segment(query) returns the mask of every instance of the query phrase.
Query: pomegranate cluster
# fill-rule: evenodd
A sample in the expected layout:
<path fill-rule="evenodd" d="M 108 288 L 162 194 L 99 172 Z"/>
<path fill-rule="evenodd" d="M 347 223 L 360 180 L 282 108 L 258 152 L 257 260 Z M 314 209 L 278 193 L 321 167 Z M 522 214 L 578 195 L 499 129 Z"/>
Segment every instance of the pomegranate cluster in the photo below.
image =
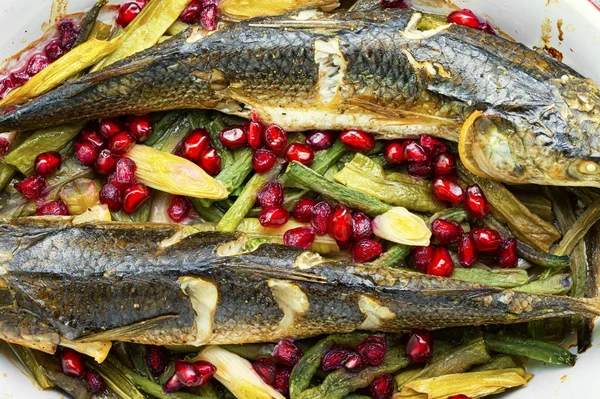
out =
<path fill-rule="evenodd" d="M 101 375 L 97 371 L 87 368 L 84 356 L 80 353 L 68 348 L 62 348 L 60 354 L 60 362 L 63 373 L 68 376 L 81 379 L 85 382 L 87 390 L 94 394 L 98 394 L 104 392 L 107 387 L 106 383 Z"/>
<path fill-rule="evenodd" d="M 184 360 L 176 360 L 175 365 L 175 371 L 173 376 L 163 384 L 163 390 L 167 393 L 173 393 L 185 387 L 191 388 L 203 386 L 213 377 L 217 370 L 215 366 L 209 362 L 200 360 L 195 362 Z"/>
<path fill-rule="evenodd" d="M 303 355 L 302 349 L 291 339 L 283 339 L 278 341 L 273 350 L 272 357 L 258 357 L 252 364 L 254 371 L 260 376 L 263 381 L 283 395 L 287 396 L 289 393 L 289 381 L 292 369 L 296 365 Z"/>
<path fill-rule="evenodd" d="M 216 29 L 217 24 L 218 8 L 215 0 L 192 0 L 180 15 L 179 19 L 183 22 L 190 24 L 201 24 L 206 30 L 212 31 Z"/>

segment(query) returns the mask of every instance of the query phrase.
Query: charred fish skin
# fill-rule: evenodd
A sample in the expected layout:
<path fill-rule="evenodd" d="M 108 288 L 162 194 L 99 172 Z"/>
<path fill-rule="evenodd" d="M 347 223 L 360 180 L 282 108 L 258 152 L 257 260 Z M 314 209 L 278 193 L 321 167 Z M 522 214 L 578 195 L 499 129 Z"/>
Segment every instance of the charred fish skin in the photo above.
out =
<path fill-rule="evenodd" d="M 285 337 L 305 337 L 360 329 L 395 332 L 417 327 L 432 329 L 463 325 L 502 324 L 579 314 L 592 316 L 600 313 L 599 300 L 530 295 L 452 280 L 351 263 L 326 260 L 306 251 L 273 244 L 264 244 L 254 251 L 242 253 L 233 250 L 245 237 L 231 233 L 198 232 L 165 247 L 160 243 L 177 231 L 173 226 L 145 224 L 141 228 L 125 224 L 113 223 L 98 226 L 40 225 L 29 220 L 0 225 L 0 250 L 13 255 L 2 260 L 0 282 L 0 338 L 49 351 L 65 342 L 108 342 L 118 340 L 161 345 L 201 345 L 273 341 Z"/>

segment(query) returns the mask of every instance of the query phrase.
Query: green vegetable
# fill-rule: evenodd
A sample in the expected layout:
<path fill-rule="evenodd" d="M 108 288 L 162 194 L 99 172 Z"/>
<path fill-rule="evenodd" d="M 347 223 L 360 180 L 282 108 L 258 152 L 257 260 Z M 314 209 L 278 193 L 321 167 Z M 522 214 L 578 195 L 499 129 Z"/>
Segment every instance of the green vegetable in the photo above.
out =
<path fill-rule="evenodd" d="M 91 9 L 87 12 L 85 17 L 82 23 L 81 23 L 78 35 L 73 47 L 75 47 L 81 44 L 89 39 L 96 23 L 99 14 L 103 6 L 107 4 L 109 0 L 98 0 Z"/>
<path fill-rule="evenodd" d="M 569 255 L 577 243 L 582 240 L 587 232 L 600 218 L 600 199 L 593 202 L 565 234 L 561 241 L 553 252 L 556 255 Z"/>
<path fill-rule="evenodd" d="M 540 279 L 518 287 L 513 288 L 513 290 L 530 294 L 551 295 L 566 295 L 571 290 L 572 284 L 572 280 L 570 274 L 557 274 L 544 279 Z"/>
<path fill-rule="evenodd" d="M 4 190 L 4 189 L 10 182 L 14 176 L 14 175 L 16 171 L 12 166 L 2 162 L 1 164 L 0 162 L 0 191 Z"/>
<path fill-rule="evenodd" d="M 222 345 L 221 347 L 246 359 L 254 360 L 259 357 L 272 357 L 273 350 L 276 344 L 270 343 L 252 343 L 254 344 L 230 345 Z"/>
<path fill-rule="evenodd" d="M 143 144 L 150 146 L 154 146 L 158 140 L 162 138 L 172 126 L 174 126 L 185 113 L 181 111 L 170 111 L 163 115 L 159 120 L 154 122 L 154 128 L 152 133 L 146 140 Z"/>
<path fill-rule="evenodd" d="M 379 267 L 398 267 L 404 265 L 404 259 L 411 253 L 412 247 L 407 245 L 401 244 L 396 244 L 391 247 L 378 258 L 374 261 L 370 262 L 371 265 Z"/>
<path fill-rule="evenodd" d="M 468 282 L 489 285 L 502 288 L 511 288 L 521 286 L 528 283 L 528 279 L 529 279 L 527 271 L 519 269 L 493 269 L 491 270 L 475 268 L 471 268 L 455 267 L 452 276 L 452 278 Z"/>
<path fill-rule="evenodd" d="M 508 355 L 499 354 L 492 357 L 490 361 L 486 363 L 472 368 L 471 371 L 474 372 L 478 372 L 492 370 L 501 370 L 503 369 L 521 367 L 514 359 L 514 358 Z"/>
<path fill-rule="evenodd" d="M 228 168 L 234 161 L 234 157 L 230 150 L 223 146 L 220 140 L 220 132 L 227 127 L 221 114 L 217 114 L 212 121 L 206 121 L 202 118 L 198 118 L 197 115 L 201 115 L 202 111 L 196 111 L 191 114 L 194 128 L 204 128 L 209 131 L 211 144 L 217 151 L 221 159 L 222 169 Z"/>
<path fill-rule="evenodd" d="M 313 162 L 308 166 L 317 173 L 322 175 L 325 173 L 348 151 L 346 146 L 337 140 L 330 149 L 320 151 L 316 151 Z M 293 187 L 294 183 L 285 172 L 280 178 L 280 182 L 287 187 Z M 303 190 L 296 199 L 300 198 L 306 194 L 307 190 Z"/>
<path fill-rule="evenodd" d="M 189 198 L 196 211 L 201 218 L 208 222 L 219 222 L 223 218 L 224 214 L 221 210 L 217 208 L 214 204 L 206 207 L 201 199 L 195 198 Z"/>
<path fill-rule="evenodd" d="M 453 221 L 460 224 L 466 220 L 468 216 L 465 210 L 460 208 L 449 208 L 444 210 L 443 210 L 432 215 L 428 220 L 428 226 L 431 226 L 431 224 L 434 220 L 439 219 Z"/>
<path fill-rule="evenodd" d="M 120 363 L 114 356 L 110 355 L 104 362 L 100 364 L 93 362 L 88 362 L 88 366 L 96 370 L 104 379 L 109 389 L 115 392 L 121 399 L 145 399 L 144 395 L 136 387 L 130 376 L 125 373 L 122 369 L 116 365 Z M 121 366 L 125 369 L 125 366 Z"/>
<path fill-rule="evenodd" d="M 513 194 L 533 213 L 539 216 L 544 220 L 551 223 L 554 219 L 554 214 L 552 208 L 552 202 L 546 197 L 542 195 L 533 193 L 529 193 L 521 191 L 513 191 Z"/>
<path fill-rule="evenodd" d="M 54 387 L 54 383 L 47 377 L 41 364 L 37 360 L 35 351 L 29 348 L 14 344 L 7 343 L 14 353 L 21 362 L 31 373 L 41 389 L 46 389 Z"/>
<path fill-rule="evenodd" d="M 158 150 L 170 153 L 174 152 L 182 141 L 192 129 L 192 127 L 188 113 L 178 113 L 176 114 L 169 114 L 163 118 L 159 124 L 155 129 L 156 136 L 151 136 L 145 144 L 153 147 Z"/>
<path fill-rule="evenodd" d="M 484 334 L 484 339 L 488 349 L 493 351 L 510 355 L 521 356 L 554 364 L 560 364 L 572 366 L 576 363 L 577 356 L 571 353 L 567 350 L 559 346 L 549 343 L 531 339 L 523 338 L 516 336 L 502 335 Z"/>

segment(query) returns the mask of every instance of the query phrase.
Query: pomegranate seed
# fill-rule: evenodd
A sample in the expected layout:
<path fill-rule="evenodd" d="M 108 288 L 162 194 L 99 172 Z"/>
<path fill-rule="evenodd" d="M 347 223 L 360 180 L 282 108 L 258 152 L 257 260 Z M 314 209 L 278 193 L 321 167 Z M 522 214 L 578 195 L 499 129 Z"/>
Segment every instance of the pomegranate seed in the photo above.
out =
<path fill-rule="evenodd" d="M 15 83 L 11 77 L 7 77 L 1 80 L 0 81 L 0 98 L 4 98 L 10 91 L 16 87 Z"/>
<path fill-rule="evenodd" d="M 358 241 L 352 245 L 352 258 L 354 262 L 362 263 L 373 259 L 381 255 L 383 250 L 381 245 L 378 241 L 371 239 L 365 239 Z"/>
<path fill-rule="evenodd" d="M 41 54 L 35 54 L 29 60 L 26 67 L 26 71 L 29 76 L 34 76 L 47 67 L 50 63 L 49 59 L 45 55 Z"/>
<path fill-rule="evenodd" d="M 186 7 L 180 15 L 179 19 L 183 22 L 190 24 L 198 23 L 200 17 L 200 13 L 202 9 L 202 3 L 198 0 L 192 0 Z"/>
<path fill-rule="evenodd" d="M 74 45 L 77 39 L 79 32 L 76 26 L 70 21 L 62 21 L 58 26 L 61 47 L 66 50 L 70 50 Z"/>
<path fill-rule="evenodd" d="M 257 149 L 261 147 L 263 143 L 263 139 L 262 139 L 264 127 L 262 123 L 258 119 L 257 115 L 253 114 L 253 118 L 245 124 L 244 128 L 246 132 L 246 136 L 248 144 L 251 148 Z"/>
<path fill-rule="evenodd" d="M 107 143 L 105 138 L 97 132 L 92 130 L 84 130 L 79 137 L 79 141 L 87 141 L 94 145 L 99 151 L 105 148 Z"/>
<path fill-rule="evenodd" d="M 203 150 L 200 159 L 200 165 L 202 169 L 212 176 L 217 175 L 221 170 L 221 158 L 214 147 L 210 146 Z"/>
<path fill-rule="evenodd" d="M 505 240 L 503 240 L 499 247 L 498 256 L 498 263 L 501 268 L 515 268 L 518 262 L 517 251 L 517 243 L 516 238 L 512 237 Z"/>
<path fill-rule="evenodd" d="M 357 372 L 361 370 L 365 366 L 365 362 L 363 358 L 357 353 L 354 352 L 350 354 L 350 355 L 347 359 L 344 364 L 344 368 L 348 370 L 353 372 Z"/>
<path fill-rule="evenodd" d="M 90 166 L 94 164 L 99 154 L 99 149 L 95 145 L 88 141 L 79 141 L 74 144 L 75 155 L 82 165 L 86 166 Z"/>
<path fill-rule="evenodd" d="M 433 193 L 436 198 L 443 201 L 447 201 L 455 205 L 456 205 L 463 201 L 465 195 L 463 190 L 454 177 L 448 176 L 440 176 L 435 178 L 432 184 Z"/>
<path fill-rule="evenodd" d="M 277 156 L 273 151 L 266 149 L 257 149 L 254 154 L 252 161 L 254 170 L 259 174 L 263 174 L 267 172 L 273 168 L 277 161 Z"/>
<path fill-rule="evenodd" d="M 335 140 L 335 136 L 333 132 L 327 131 L 315 131 L 308 134 L 305 139 L 305 143 L 311 148 L 315 151 L 324 150 L 330 148 L 333 144 Z"/>
<path fill-rule="evenodd" d="M 329 215 L 328 222 L 328 233 L 335 239 L 339 241 L 347 241 L 352 236 L 353 228 L 353 219 L 349 209 L 344 204 L 337 204 Z"/>
<path fill-rule="evenodd" d="M 201 377 L 200 386 L 205 385 L 215 374 L 217 370 L 216 366 L 209 362 L 200 360 L 194 363 L 197 369 L 199 374 Z"/>
<path fill-rule="evenodd" d="M 225 147 L 234 148 L 244 147 L 247 143 L 247 135 L 245 130 L 241 127 L 233 127 L 224 129 L 220 133 L 220 141 Z"/>
<path fill-rule="evenodd" d="M 94 370 L 88 370 L 85 374 L 86 389 L 90 392 L 96 394 L 104 392 L 106 390 L 107 386 L 104 380 L 100 374 Z"/>
<path fill-rule="evenodd" d="M 269 182 L 265 187 L 258 192 L 257 196 L 257 200 L 262 208 L 265 209 L 273 207 L 278 207 L 282 206 L 284 198 L 283 186 L 278 182 Z"/>
<path fill-rule="evenodd" d="M 44 203 L 36 209 L 36 216 L 68 216 L 68 210 L 67 206 L 65 202 L 61 200 L 55 200 L 57 201 L 52 201 Z"/>
<path fill-rule="evenodd" d="M 278 125 L 272 124 L 266 127 L 264 133 L 264 141 L 267 147 L 269 148 L 278 155 L 282 154 L 287 144 L 288 139 L 286 131 Z"/>
<path fill-rule="evenodd" d="M 392 375 L 388 374 L 378 375 L 369 385 L 369 390 L 373 399 L 391 399 L 394 391 L 394 380 Z"/>
<path fill-rule="evenodd" d="M 433 172 L 433 167 L 431 163 L 410 163 L 407 168 L 408 174 L 411 176 L 418 178 L 427 178 L 431 176 Z"/>
<path fill-rule="evenodd" d="M 271 227 L 280 226 L 286 223 L 289 219 L 289 212 L 285 208 L 279 207 L 272 207 L 262 211 L 258 217 L 260 224 L 265 227 Z"/>
<path fill-rule="evenodd" d="M 140 206 L 150 197 L 151 193 L 147 186 L 142 183 L 137 183 L 132 186 L 126 189 L 123 194 L 123 210 L 128 213 L 135 211 Z"/>
<path fill-rule="evenodd" d="M 134 136 L 128 132 L 124 131 L 118 133 L 112 137 L 109 142 L 109 148 L 112 153 L 119 155 L 125 154 L 127 152 L 136 144 L 136 140 Z"/>
<path fill-rule="evenodd" d="M 29 177 L 18 183 L 14 184 L 14 188 L 22 195 L 29 200 L 33 200 L 38 198 L 41 194 L 46 186 L 46 182 L 43 176 L 34 175 Z"/>
<path fill-rule="evenodd" d="M 455 155 L 449 152 L 447 152 L 439 155 L 435 158 L 433 163 L 434 173 L 435 176 L 446 175 L 454 175 L 456 168 L 456 159 Z"/>
<path fill-rule="evenodd" d="M 165 347 L 153 345 L 148 345 L 150 346 L 146 346 L 145 357 L 145 361 L 149 371 L 155 377 L 159 376 L 164 373 L 169 361 L 169 352 Z"/>
<path fill-rule="evenodd" d="M 336 240 L 336 243 L 340 251 L 344 251 L 350 249 L 352 245 L 355 241 L 351 239 L 344 241 L 342 241 Z"/>
<path fill-rule="evenodd" d="M 34 167 L 35 173 L 42 176 L 46 176 L 50 175 L 54 173 L 60 168 L 62 162 L 62 158 L 59 152 L 51 151 L 53 152 L 46 152 L 38 155 L 35 159 L 34 163 Z"/>
<path fill-rule="evenodd" d="M 346 346 L 333 346 L 328 350 L 324 353 L 321 359 L 321 368 L 325 371 L 332 371 L 337 370 L 344 366 L 347 359 L 354 353 L 352 349 Z"/>
<path fill-rule="evenodd" d="M 392 141 L 387 143 L 384 151 L 384 155 L 387 161 L 394 164 L 399 164 L 403 163 L 407 160 L 404 155 L 404 146 L 402 142 L 398 141 Z"/>
<path fill-rule="evenodd" d="M 314 159 L 314 152 L 308 145 L 299 143 L 293 143 L 288 146 L 286 150 L 285 157 L 286 162 L 290 162 L 295 161 L 299 162 L 305 165 L 309 165 Z"/>
<path fill-rule="evenodd" d="M 377 336 L 370 336 L 363 340 L 357 347 L 357 351 L 359 355 L 363 358 L 368 365 L 372 366 L 376 366 L 380 365 L 383 361 L 387 352 L 387 345 L 385 339 L 381 337 Z"/>
<path fill-rule="evenodd" d="M 321 201 L 313 206 L 311 213 L 310 222 L 312 226 L 315 230 L 315 234 L 320 235 L 325 235 L 328 230 L 328 224 L 329 216 L 332 212 L 332 208 L 330 204 L 325 201 Z"/>
<path fill-rule="evenodd" d="M 418 246 L 413 249 L 412 254 L 412 258 L 414 267 L 420 270 L 425 271 L 431 262 L 435 249 L 433 246 Z"/>
<path fill-rule="evenodd" d="M 459 394 L 457 395 L 453 395 L 448 397 L 447 399 L 470 399 L 469 397 L 463 394 Z"/>
<path fill-rule="evenodd" d="M 120 26 L 124 28 L 128 26 L 135 18 L 141 11 L 141 7 L 134 2 L 125 3 L 120 5 L 118 10 L 118 14 L 116 19 L 116 23 Z"/>
<path fill-rule="evenodd" d="M 200 16 L 200 22 L 204 28 L 210 31 L 215 31 L 217 24 L 217 8 L 216 4 L 205 4 L 201 11 Z"/>
<path fill-rule="evenodd" d="M 403 146 L 404 148 L 404 157 L 406 161 L 410 162 L 421 163 L 425 163 L 429 161 L 429 155 L 425 149 L 419 144 L 412 140 L 405 141 Z"/>
<path fill-rule="evenodd" d="M 276 366 L 274 362 L 270 359 L 266 357 L 259 357 L 251 364 L 254 370 L 261 378 L 267 385 L 273 386 L 275 382 Z"/>
<path fill-rule="evenodd" d="M 276 369 L 274 388 L 280 393 L 286 397 L 289 393 L 289 381 L 292 370 L 292 368 L 288 366 L 283 365 L 279 365 Z"/>
<path fill-rule="evenodd" d="M 426 361 L 432 353 L 433 349 L 433 337 L 429 331 L 421 329 L 413 329 L 410 334 L 406 344 L 406 354 L 412 362 L 419 363 Z"/>
<path fill-rule="evenodd" d="M 85 361 L 82 354 L 71 349 L 63 347 L 61 351 L 60 357 L 61 367 L 64 374 L 73 377 L 79 378 L 83 378 L 86 369 L 85 365 Z"/>
<path fill-rule="evenodd" d="M 175 365 L 175 373 L 177 377 L 182 384 L 187 387 L 195 387 L 199 386 L 201 380 L 201 376 L 196 365 L 192 362 L 184 360 L 176 360 Z"/>
<path fill-rule="evenodd" d="M 119 120 L 112 118 L 109 119 L 105 119 L 101 121 L 99 125 L 99 129 L 100 133 L 108 139 L 112 138 L 113 136 L 122 131 L 123 131 L 123 125 Z"/>
<path fill-rule="evenodd" d="M 191 202 L 186 197 L 180 196 L 174 196 L 168 208 L 167 213 L 170 219 L 178 223 L 184 220 L 189 214 L 191 210 L 192 206 Z"/>
<path fill-rule="evenodd" d="M 352 217 L 353 222 L 352 233 L 352 238 L 357 241 L 367 238 L 370 238 L 373 234 L 371 219 L 365 213 L 358 211 L 354 211 Z"/>
<path fill-rule="evenodd" d="M 457 243 L 461 237 L 464 232 L 462 227 L 458 223 L 448 220 L 440 219 L 438 218 L 433 221 L 431 225 L 431 230 L 434 236 L 439 240 L 440 244 L 445 245 Z"/>
<path fill-rule="evenodd" d="M 178 379 L 177 375 L 173 375 L 168 381 L 163 384 L 163 388 L 164 392 L 168 393 L 172 393 L 177 391 L 183 388 L 183 384 Z"/>
<path fill-rule="evenodd" d="M 480 228 L 476 228 L 471 231 L 471 237 L 474 243 L 476 248 L 480 251 L 494 251 L 498 249 L 502 242 L 502 239 L 498 231 L 491 229 Z"/>
<path fill-rule="evenodd" d="M 135 179 L 136 165 L 134 161 L 129 158 L 122 157 L 117 160 L 114 173 L 111 177 L 109 183 L 111 183 L 121 190 L 124 190 L 130 187 L 135 183 Z"/>
<path fill-rule="evenodd" d="M 299 361 L 303 354 L 302 349 L 295 343 L 290 339 L 280 339 L 276 345 L 273 350 L 273 356 L 276 361 L 285 365 L 289 366 L 293 366 Z"/>
<path fill-rule="evenodd" d="M 305 223 L 310 222 L 313 207 L 317 204 L 317 201 L 311 198 L 305 197 L 298 200 L 295 205 L 293 212 L 293 217 L 295 221 Z"/>
<path fill-rule="evenodd" d="M 287 230 L 284 234 L 283 239 L 284 244 L 289 246 L 293 246 L 304 249 L 307 249 L 311 246 L 315 239 L 315 230 L 311 227 L 298 227 Z"/>
<path fill-rule="evenodd" d="M 430 263 L 427 268 L 427 274 L 429 275 L 443 277 L 450 277 L 454 270 L 454 263 L 450 254 L 447 248 L 437 247 L 433 253 L 432 259 Z"/>
<path fill-rule="evenodd" d="M 10 144 L 11 144 L 6 138 L 2 137 L 0 137 L 0 157 L 1 157 L 7 154 L 10 148 Z"/>
<path fill-rule="evenodd" d="M 492 35 L 496 35 L 497 34 L 493 26 L 487 21 L 485 21 L 477 26 L 477 29 L 481 30 L 487 33 Z"/>
<path fill-rule="evenodd" d="M 472 239 L 471 238 L 470 234 L 467 233 L 462 235 L 458 243 L 458 256 L 459 264 L 464 267 L 469 267 L 477 261 L 478 257 L 478 252 Z"/>
<path fill-rule="evenodd" d="M 461 9 L 463 10 L 453 12 L 449 14 L 447 18 L 447 22 L 465 26 L 472 28 L 477 28 L 480 23 L 478 19 L 471 10 L 467 9 Z"/>
<path fill-rule="evenodd" d="M 361 152 L 367 152 L 372 150 L 375 146 L 376 142 L 374 136 L 370 133 L 364 132 L 360 130 L 352 129 L 344 130 L 339 137 L 339 140 L 350 149 L 354 151 Z"/>
<path fill-rule="evenodd" d="M 429 135 L 420 135 L 420 145 L 432 156 L 430 157 L 435 157 L 439 155 L 448 151 L 448 147 L 443 143 L 435 138 Z"/>
<path fill-rule="evenodd" d="M 115 211 L 120 211 L 122 203 L 121 195 L 121 191 L 114 185 L 110 183 L 106 183 L 101 189 L 99 195 L 100 202 L 107 205 L 110 210 Z"/>
<path fill-rule="evenodd" d="M 381 0 L 380 3 L 382 8 L 386 9 L 387 8 L 395 8 L 404 9 L 408 8 L 408 3 L 407 5 L 406 0 Z"/>
<path fill-rule="evenodd" d="M 20 70 L 13 72 L 10 76 L 12 80 L 14 83 L 15 87 L 20 86 L 26 83 L 31 77 L 25 70 Z"/>
<path fill-rule="evenodd" d="M 116 163 L 118 159 L 107 149 L 100 152 L 96 161 L 95 168 L 96 171 L 101 174 L 108 175 L 112 173 L 115 168 Z"/>
<path fill-rule="evenodd" d="M 206 130 L 202 129 L 195 129 L 190 132 L 183 141 L 180 147 L 179 152 L 180 156 L 189 160 L 193 162 L 199 162 L 201 158 L 202 153 L 209 145 L 210 138 L 209 134 Z"/>
<path fill-rule="evenodd" d="M 55 61 L 60 58 L 66 53 L 64 49 L 61 47 L 59 38 L 51 40 L 45 47 L 44 50 L 46 55 L 50 61 Z"/>
<path fill-rule="evenodd" d="M 125 125 L 131 134 L 136 138 L 138 142 L 143 142 L 153 133 L 154 125 L 152 118 L 148 115 L 144 115 L 140 116 L 136 116 L 128 118 Z"/>
<path fill-rule="evenodd" d="M 490 210 L 490 205 L 485 196 L 479 185 L 475 184 L 467 187 L 465 191 L 466 191 L 464 208 L 470 215 L 476 218 L 483 218 L 489 214 Z"/>

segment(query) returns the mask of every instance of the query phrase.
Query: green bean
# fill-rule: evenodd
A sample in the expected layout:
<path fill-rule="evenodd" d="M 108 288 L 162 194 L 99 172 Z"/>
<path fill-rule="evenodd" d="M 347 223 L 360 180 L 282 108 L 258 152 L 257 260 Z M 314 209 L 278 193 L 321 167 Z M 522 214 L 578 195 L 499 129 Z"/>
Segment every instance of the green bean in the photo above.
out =
<path fill-rule="evenodd" d="M 557 274 L 544 279 L 540 279 L 518 287 L 513 288 L 513 290 L 530 294 L 547 295 L 564 295 L 568 293 L 572 286 L 572 280 L 570 274 Z"/>
<path fill-rule="evenodd" d="M 209 131 L 211 144 L 217 151 L 221 159 L 222 169 L 225 169 L 231 165 L 234 161 L 233 154 L 220 142 L 220 132 L 227 127 L 221 114 L 217 114 L 212 121 L 206 121 L 205 111 L 194 111 L 191 113 L 192 125 L 196 128 L 204 128 Z"/>
<path fill-rule="evenodd" d="M 130 358 L 134 368 L 136 372 L 145 378 L 150 380 L 154 379 L 149 369 L 145 360 L 145 346 L 137 344 L 129 344 L 130 351 L 131 353 Z"/>
<path fill-rule="evenodd" d="M 14 167 L 5 163 L 0 163 L 0 191 L 3 191 L 10 182 L 14 176 L 16 171 Z"/>
<path fill-rule="evenodd" d="M 143 144 L 156 148 L 154 146 L 167 132 L 171 127 L 175 125 L 184 114 L 184 112 L 180 111 L 171 111 L 163 115 L 161 119 L 155 123 L 154 128 L 152 133 L 146 140 Z"/>
<path fill-rule="evenodd" d="M 577 243 L 582 240 L 587 232 L 600 218 L 600 199 L 593 202 L 565 234 L 561 241 L 553 252 L 556 255 L 569 255 Z"/>
<path fill-rule="evenodd" d="M 404 261 L 406 257 L 411 253 L 412 247 L 406 245 L 400 244 L 395 244 L 382 254 L 379 258 L 369 264 L 380 267 L 396 267 L 404 265 Z"/>
<path fill-rule="evenodd" d="M 161 136 L 155 139 L 151 145 L 154 148 L 164 152 L 173 153 L 188 133 L 192 130 L 192 126 L 189 115 L 186 113 L 179 113 L 176 120 L 167 126 L 167 122 L 171 122 L 170 118 L 165 122 L 164 131 Z M 159 132 L 164 128 L 161 124 Z"/>
<path fill-rule="evenodd" d="M 115 392 L 121 399 L 145 399 L 144 395 L 138 389 L 130 376 L 123 372 L 120 368 L 116 366 L 116 363 L 120 363 L 114 356 L 110 355 L 104 362 L 100 364 L 93 362 L 88 362 L 88 366 L 96 370 L 104 379 L 109 389 Z M 125 365 L 121 367 L 125 369 Z M 143 376 L 138 378 L 143 379 Z"/>
<path fill-rule="evenodd" d="M 521 365 L 516 362 L 513 357 L 508 355 L 500 354 L 492 357 L 490 361 L 484 364 L 474 367 L 469 371 L 473 372 L 477 372 L 493 370 L 500 370 L 504 369 L 521 367 Z"/>
<path fill-rule="evenodd" d="M 554 214 L 552 208 L 552 203 L 549 199 L 542 195 L 533 193 L 529 193 L 521 191 L 513 191 L 513 194 L 533 213 L 539 216 L 546 221 L 551 222 L 554 220 Z"/>
<path fill-rule="evenodd" d="M 268 343 L 256 343 L 254 344 L 232 345 L 222 345 L 223 348 L 227 350 L 240 356 L 250 360 L 254 360 L 259 357 L 272 357 L 273 350 L 276 344 Z"/>
<path fill-rule="evenodd" d="M 468 282 L 488 285 L 503 288 L 512 288 L 525 285 L 528 283 L 529 277 L 527 271 L 519 269 L 494 269 L 490 270 L 475 268 L 471 268 L 455 267 L 455 268 L 451 277 L 459 280 Z"/>
<path fill-rule="evenodd" d="M 9 346 L 14 353 L 20 361 L 31 373 L 34 378 L 38 384 L 42 389 L 46 389 L 54 387 L 54 383 L 47 377 L 42 366 L 38 361 L 35 354 L 34 350 L 29 348 L 14 344 L 8 343 Z"/>
<path fill-rule="evenodd" d="M 354 394 L 349 394 L 351 395 L 347 395 L 344 399 L 371 399 L 371 396 L 362 395 Z"/>
<path fill-rule="evenodd" d="M 465 210 L 460 208 L 449 208 L 438 212 L 432 215 L 428 220 L 427 224 L 430 226 L 433 221 L 437 219 L 442 219 L 456 222 L 457 223 L 461 223 L 465 221 L 468 216 Z"/>
<path fill-rule="evenodd" d="M 404 370 L 394 376 L 394 380 L 397 388 L 399 390 L 407 383 L 412 381 L 423 372 L 423 368 L 418 368 L 416 369 L 410 369 Z"/>
<path fill-rule="evenodd" d="M 95 25 L 102 7 L 108 3 L 108 0 L 98 0 L 92 8 L 87 12 L 85 17 L 83 21 L 80 26 L 79 33 L 74 43 L 73 48 L 77 46 L 88 40 L 93 29 Z"/>
<path fill-rule="evenodd" d="M 221 210 L 217 208 L 214 204 L 207 207 L 203 205 L 205 204 L 199 199 L 195 198 L 189 198 L 196 211 L 200 217 L 204 220 L 208 222 L 219 222 L 223 218 L 224 214 Z"/>
<path fill-rule="evenodd" d="M 521 356 L 554 364 L 560 364 L 572 366 L 576 363 L 577 356 L 571 353 L 567 350 L 559 346 L 546 342 L 514 336 L 502 335 L 484 334 L 484 339 L 488 349 L 493 351 L 510 355 Z"/>

